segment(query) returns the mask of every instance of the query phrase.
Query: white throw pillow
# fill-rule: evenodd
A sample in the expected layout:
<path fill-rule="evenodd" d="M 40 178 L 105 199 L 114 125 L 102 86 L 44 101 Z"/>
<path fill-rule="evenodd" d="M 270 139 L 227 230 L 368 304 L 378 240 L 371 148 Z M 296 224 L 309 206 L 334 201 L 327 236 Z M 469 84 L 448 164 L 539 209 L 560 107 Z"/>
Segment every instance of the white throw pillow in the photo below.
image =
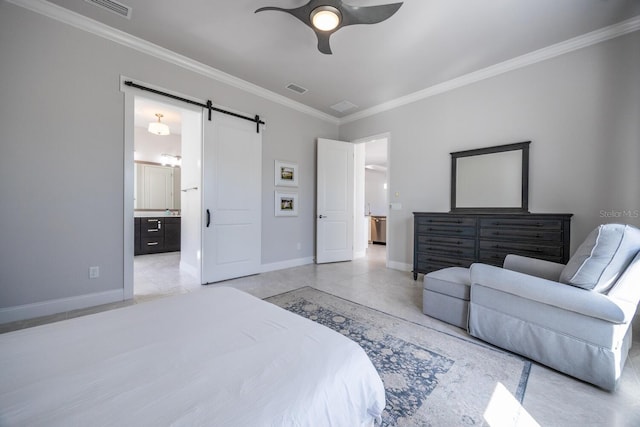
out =
<path fill-rule="evenodd" d="M 640 230 L 632 226 L 621 224 L 604 224 L 592 231 L 578 248 L 563 270 L 560 276 L 560 282 L 585 289 L 602 293 L 606 293 L 614 284 L 640 249 Z"/>

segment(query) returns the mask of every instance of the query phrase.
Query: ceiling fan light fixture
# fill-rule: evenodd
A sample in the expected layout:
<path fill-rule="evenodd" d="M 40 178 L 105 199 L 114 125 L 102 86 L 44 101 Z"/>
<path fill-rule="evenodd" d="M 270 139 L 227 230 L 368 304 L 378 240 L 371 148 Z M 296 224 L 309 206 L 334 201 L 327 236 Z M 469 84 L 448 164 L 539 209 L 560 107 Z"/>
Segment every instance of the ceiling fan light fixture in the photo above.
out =
<path fill-rule="evenodd" d="M 170 131 L 168 125 L 161 123 L 161 119 L 163 115 L 159 113 L 154 114 L 157 118 L 157 122 L 153 122 L 149 123 L 148 128 L 148 132 L 154 134 L 163 136 L 170 135 Z"/>
<path fill-rule="evenodd" d="M 339 26 L 342 17 L 340 12 L 337 8 L 330 6 L 319 6 L 312 11 L 310 15 L 310 19 L 312 23 L 315 28 L 321 31 L 329 31 L 333 30 Z"/>

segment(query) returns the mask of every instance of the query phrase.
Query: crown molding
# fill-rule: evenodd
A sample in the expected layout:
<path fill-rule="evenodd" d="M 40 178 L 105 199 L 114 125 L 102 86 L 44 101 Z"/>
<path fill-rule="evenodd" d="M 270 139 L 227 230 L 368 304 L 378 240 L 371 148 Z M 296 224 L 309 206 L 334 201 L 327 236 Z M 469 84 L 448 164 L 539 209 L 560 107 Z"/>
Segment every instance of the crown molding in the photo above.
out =
<path fill-rule="evenodd" d="M 306 114 L 337 125 L 339 124 L 339 119 L 303 104 L 244 80 L 147 41 L 84 16 L 44 0 L 6 0 L 8 2 L 48 17 L 76 28 L 93 34 L 181 67 L 212 79 Z"/>
<path fill-rule="evenodd" d="M 339 125 L 349 123 L 430 97 L 471 84 L 511 71 L 515 70 L 568 53 L 586 47 L 636 31 L 640 29 L 640 16 L 635 17 L 564 41 L 505 61 L 413 93 L 344 117 L 340 119 Z"/>
<path fill-rule="evenodd" d="M 549 59 L 614 38 L 636 31 L 640 29 L 640 16 L 629 19 L 505 61 L 485 68 L 392 100 L 344 117 L 338 118 L 236 77 L 187 57 L 96 21 L 44 0 L 5 0 L 8 2 L 51 18 L 74 27 L 173 64 L 236 88 L 336 125 L 346 124 L 477 82 Z"/>

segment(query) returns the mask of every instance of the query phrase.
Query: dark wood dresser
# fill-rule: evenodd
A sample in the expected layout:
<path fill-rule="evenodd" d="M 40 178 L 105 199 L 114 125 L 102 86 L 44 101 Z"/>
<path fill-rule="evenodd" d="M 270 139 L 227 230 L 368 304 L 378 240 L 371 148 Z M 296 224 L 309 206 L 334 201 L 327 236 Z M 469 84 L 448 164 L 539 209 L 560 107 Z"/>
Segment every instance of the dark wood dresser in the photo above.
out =
<path fill-rule="evenodd" d="M 570 223 L 572 214 L 482 213 L 434 213 L 414 212 L 414 247 L 413 276 L 416 280 L 418 273 L 425 273 L 453 266 L 468 267 L 475 262 L 501 266 L 507 254 L 515 254 L 562 263 L 567 263 L 570 253 Z"/>

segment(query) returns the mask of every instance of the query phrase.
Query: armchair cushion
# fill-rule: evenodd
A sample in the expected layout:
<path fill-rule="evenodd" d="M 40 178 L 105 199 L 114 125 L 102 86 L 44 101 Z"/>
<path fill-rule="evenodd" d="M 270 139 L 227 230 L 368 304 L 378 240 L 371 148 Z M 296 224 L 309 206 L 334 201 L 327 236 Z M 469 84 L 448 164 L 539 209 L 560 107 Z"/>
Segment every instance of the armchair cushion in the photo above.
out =
<path fill-rule="evenodd" d="M 505 258 L 503 265 L 503 268 L 514 271 L 541 278 L 558 282 L 560 275 L 566 264 L 562 264 L 544 260 L 512 254 L 508 254 Z"/>
<path fill-rule="evenodd" d="M 602 293 L 606 293 L 613 285 L 640 249 L 640 230 L 632 226 L 621 224 L 603 224 L 590 233 L 571 258 L 560 275 L 560 282 L 577 287 Z"/>
<path fill-rule="evenodd" d="M 633 316 L 635 310 L 631 311 L 627 310 L 618 303 L 605 295 L 589 292 L 576 288 L 569 287 L 553 281 L 489 265 L 475 263 L 470 268 L 472 288 L 477 284 L 498 291 L 549 306 L 613 323 L 625 323 L 630 321 Z"/>

